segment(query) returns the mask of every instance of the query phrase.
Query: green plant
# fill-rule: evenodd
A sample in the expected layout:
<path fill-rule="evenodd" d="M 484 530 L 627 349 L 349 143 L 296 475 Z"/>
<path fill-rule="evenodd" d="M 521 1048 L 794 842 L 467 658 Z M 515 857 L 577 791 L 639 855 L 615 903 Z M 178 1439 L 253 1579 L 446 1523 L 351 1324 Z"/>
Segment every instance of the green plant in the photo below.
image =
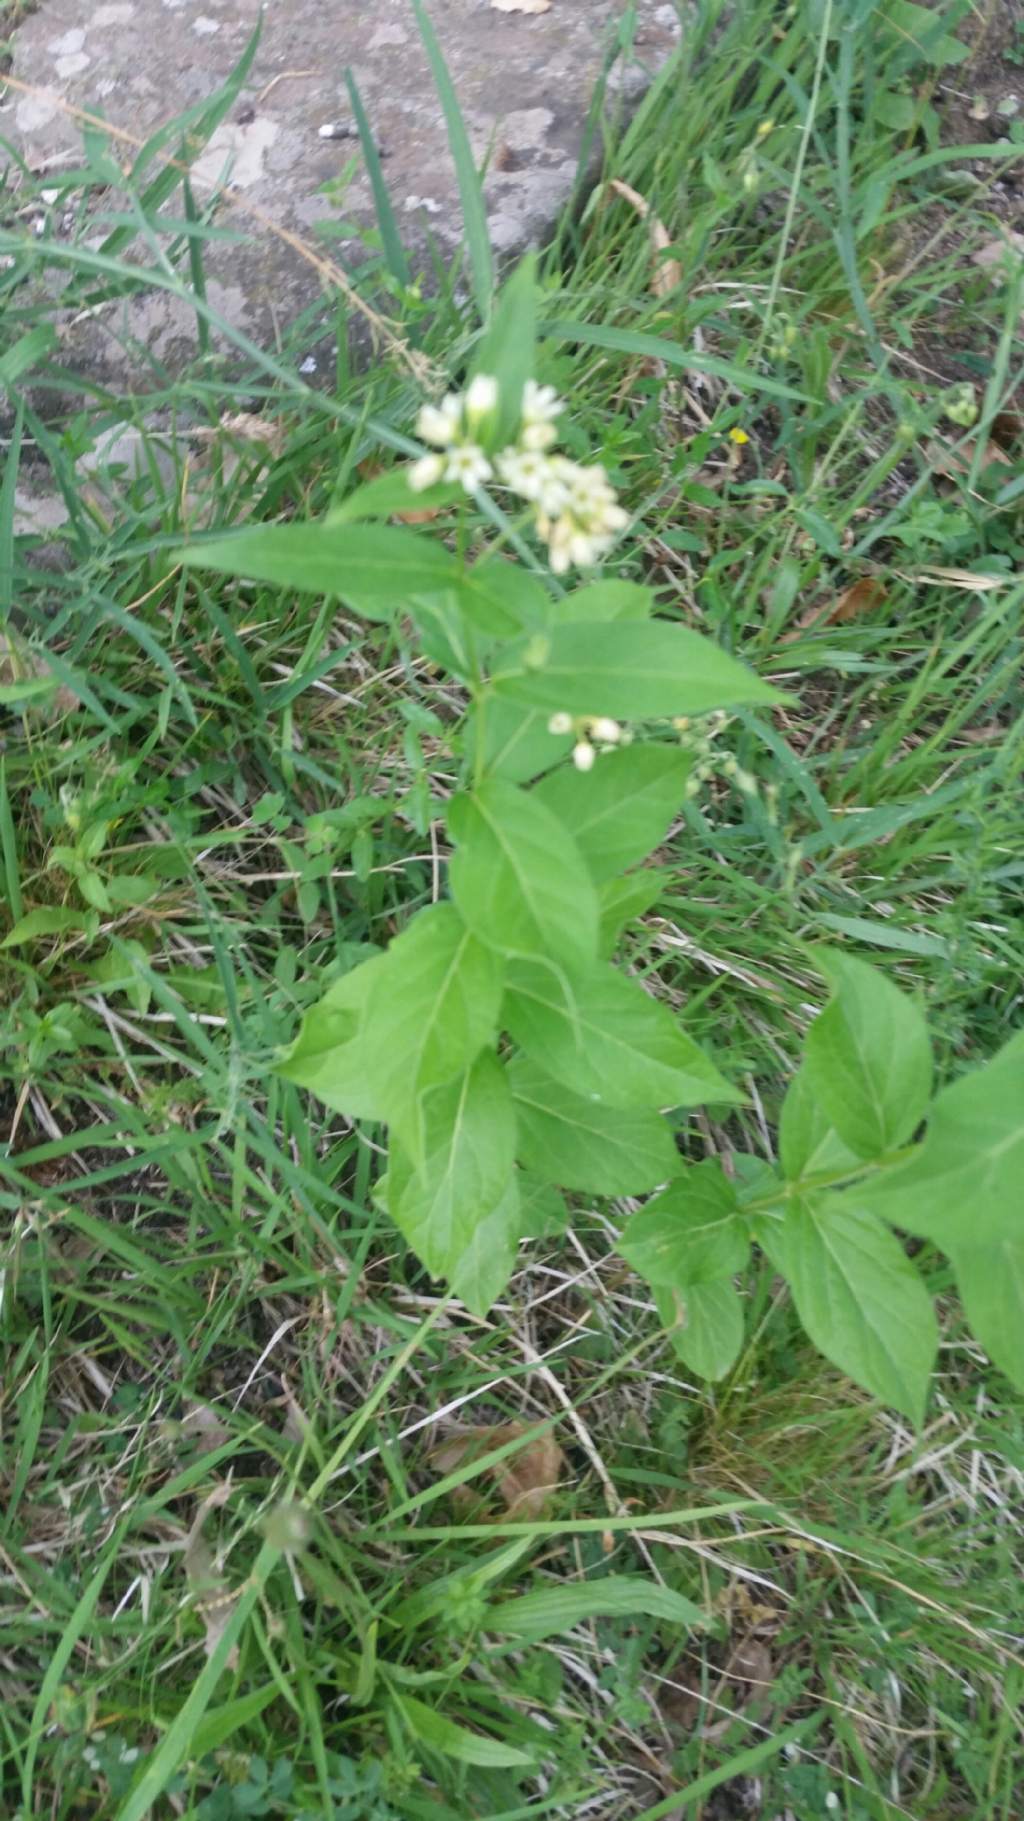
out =
<path fill-rule="evenodd" d="M 865 964 L 833 953 L 820 960 L 834 997 L 810 1030 L 806 1057 L 782 1110 L 781 1173 L 741 1157 L 735 1182 L 713 1161 L 686 1167 L 667 1110 L 744 1100 L 673 1016 L 613 961 L 621 930 L 657 889 L 640 866 L 665 836 L 686 795 L 688 760 L 677 739 L 690 717 L 785 700 L 714 643 L 654 613 L 654 591 L 632 582 L 599 579 L 556 597 L 530 569 L 499 554 L 532 527 L 546 543 L 555 576 L 604 555 L 624 520 L 602 468 L 583 468 L 552 452 L 560 401 L 534 381 L 533 272 L 527 263 L 508 284 L 465 390 L 421 411 L 419 430 L 435 451 L 369 484 L 320 523 L 263 527 L 184 551 L 188 563 L 335 594 L 374 620 L 408 609 L 427 656 L 464 685 L 467 708 L 448 745 L 459 774 L 453 799 L 430 810 L 453 839 L 446 898 L 421 907 L 387 947 L 342 975 L 311 1010 L 277 1072 L 350 1118 L 388 1126 L 388 1167 L 376 1195 L 428 1269 L 480 1315 L 490 1309 L 509 1279 L 520 1240 L 550 1223 L 563 1191 L 634 1197 L 670 1185 L 627 1222 L 621 1250 L 648 1281 L 683 1362 L 709 1379 L 728 1372 L 743 1341 L 742 1307 L 733 1282 L 756 1239 L 787 1279 L 811 1339 L 858 1382 L 920 1421 L 936 1346 L 935 1316 L 921 1280 L 883 1220 L 936 1239 L 956 1258 L 982 1340 L 1022 1380 L 1013 1321 L 986 1289 L 997 1258 L 981 1266 L 958 1239 L 957 1205 L 933 1191 L 932 1177 L 950 1170 L 948 1128 L 965 1096 L 993 1100 L 989 1128 L 963 1133 L 963 1171 L 991 1175 L 986 1246 L 1013 1246 L 1009 1222 L 1021 1142 L 1019 1044 L 937 1100 L 925 1145 L 906 1150 L 929 1105 L 933 1065 L 926 1026 L 915 1006 Z M 461 511 L 452 552 L 445 541 L 372 521 L 420 500 L 441 511 L 496 475 L 528 508 L 515 524 L 495 507 L 499 539 L 472 551 Z"/>

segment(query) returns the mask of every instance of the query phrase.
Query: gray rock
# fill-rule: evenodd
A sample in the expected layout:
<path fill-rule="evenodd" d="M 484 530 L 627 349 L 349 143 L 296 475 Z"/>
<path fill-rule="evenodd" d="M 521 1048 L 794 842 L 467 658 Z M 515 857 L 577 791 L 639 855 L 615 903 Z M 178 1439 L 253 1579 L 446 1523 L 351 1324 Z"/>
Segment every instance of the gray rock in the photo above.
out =
<path fill-rule="evenodd" d="M 413 256 L 425 262 L 431 241 L 447 264 L 464 241 L 458 190 L 441 108 L 408 0 L 268 0 L 261 43 L 247 84 L 194 166 L 194 188 L 200 201 L 228 185 L 236 202 L 219 210 L 217 225 L 244 232 L 243 243 L 207 247 L 206 262 L 210 306 L 244 334 L 269 345 L 299 312 L 334 290 L 341 281 L 323 268 L 323 258 L 350 269 L 366 252 L 358 236 L 327 237 L 339 220 L 363 229 L 374 224 L 372 197 L 356 141 L 344 131 L 352 119 L 343 73 L 352 66 L 384 158 L 386 185 Z M 42 0 L 15 34 L 14 76 L 33 91 L 8 91 L 0 122 L 34 172 L 56 173 L 81 145 L 81 128 L 66 103 L 101 114 L 141 141 L 180 112 L 215 93 L 237 63 L 260 12 L 257 0 Z M 572 189 L 588 103 L 623 0 L 553 0 L 549 12 L 533 16 L 494 10 L 489 0 L 429 0 L 477 162 L 489 161 L 486 192 L 491 242 L 504 259 L 543 238 Z M 88 342 L 87 366 L 114 379 L 125 376 L 124 334 L 173 367 L 196 353 L 196 325 L 187 302 L 153 290 L 124 303 L 103 306 L 99 317 L 70 331 L 69 360 Z M 618 64 L 614 81 L 627 98 L 638 94 L 678 40 L 677 7 L 662 0 L 642 0 L 632 61 Z M 296 236 L 319 253 L 320 269 L 297 249 Z M 342 197 L 326 192 L 354 164 Z M 131 146 L 111 142 L 118 161 L 131 157 Z M 165 207 L 180 216 L 180 192 Z"/>

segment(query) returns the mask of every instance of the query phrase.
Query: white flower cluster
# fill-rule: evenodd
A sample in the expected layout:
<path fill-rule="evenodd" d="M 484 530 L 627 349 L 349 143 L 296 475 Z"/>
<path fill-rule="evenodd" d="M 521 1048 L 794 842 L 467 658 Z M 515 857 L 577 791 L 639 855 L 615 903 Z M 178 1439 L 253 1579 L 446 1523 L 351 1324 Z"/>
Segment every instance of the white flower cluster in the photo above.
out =
<path fill-rule="evenodd" d="M 573 763 L 581 772 L 589 772 L 593 767 L 598 751 L 608 751 L 620 744 L 630 744 L 631 733 L 610 717 L 574 717 L 566 711 L 558 711 L 548 720 L 548 731 L 554 735 L 574 734 L 576 742 L 573 751 Z"/>
<path fill-rule="evenodd" d="M 582 465 L 552 451 L 558 436 L 555 421 L 565 407 L 553 388 L 528 380 L 524 388 L 519 439 L 494 457 L 493 464 L 479 441 L 481 426 L 498 405 L 498 383 L 491 376 L 476 375 L 464 395 L 448 394 L 439 406 L 424 406 L 416 423 L 419 436 L 439 452 L 419 459 L 409 471 L 410 487 L 419 492 L 442 481 L 461 483 L 467 491 L 494 478 L 534 508 L 536 529 L 547 544 L 552 572 L 563 575 L 573 566 L 588 567 L 605 555 L 629 521 L 601 464 Z"/>

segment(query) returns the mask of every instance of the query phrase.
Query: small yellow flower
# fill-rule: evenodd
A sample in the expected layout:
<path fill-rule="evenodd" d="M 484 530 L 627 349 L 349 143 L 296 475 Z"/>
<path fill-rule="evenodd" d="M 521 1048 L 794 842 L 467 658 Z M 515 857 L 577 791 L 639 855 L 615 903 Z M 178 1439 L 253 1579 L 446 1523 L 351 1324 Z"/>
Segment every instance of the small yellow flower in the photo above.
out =
<path fill-rule="evenodd" d="M 769 118 L 762 121 L 758 126 L 756 133 L 756 139 L 763 139 L 769 135 L 774 129 L 775 123 L 773 119 Z"/>
<path fill-rule="evenodd" d="M 742 446 L 748 444 L 750 440 L 748 433 L 741 428 L 737 427 L 732 427 L 729 432 L 729 438 L 735 445 Z"/>

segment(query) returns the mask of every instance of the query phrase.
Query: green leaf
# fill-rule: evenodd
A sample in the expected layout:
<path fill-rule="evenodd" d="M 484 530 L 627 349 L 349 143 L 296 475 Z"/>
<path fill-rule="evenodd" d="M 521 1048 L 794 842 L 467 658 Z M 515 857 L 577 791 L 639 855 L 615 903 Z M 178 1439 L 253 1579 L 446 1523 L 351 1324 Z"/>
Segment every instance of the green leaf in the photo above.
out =
<path fill-rule="evenodd" d="M 386 265 L 398 286 L 407 287 L 412 279 L 407 256 L 386 184 L 379 149 L 353 72 L 349 67 L 345 72 L 345 80 L 353 116 L 359 136 L 363 159 L 373 195 L 376 218 Z"/>
<path fill-rule="evenodd" d="M 804 1176 L 848 1169 L 852 1173 L 861 1167 L 861 1160 L 842 1142 L 814 1092 L 811 1075 L 805 1064 L 797 1072 L 790 1083 L 782 1105 L 779 1127 L 779 1158 L 787 1180 L 795 1181 Z"/>
<path fill-rule="evenodd" d="M 330 987 L 324 997 L 305 1014 L 297 1039 L 276 1065 L 276 1074 L 314 1093 L 325 1105 L 352 1118 L 377 1122 L 388 1117 L 379 1086 L 368 1074 L 366 1048 L 361 1036 L 362 1018 L 371 988 L 386 964 L 384 955 L 378 955 L 354 968 Z"/>
<path fill-rule="evenodd" d="M 489 1769 L 531 1768 L 534 1761 L 523 1751 L 472 1731 L 440 1714 L 410 1694 L 393 1692 L 392 1699 L 414 1738 L 432 1750 L 464 1763 Z"/>
<path fill-rule="evenodd" d="M 464 490 L 460 483 L 440 483 L 419 493 L 414 492 L 408 482 L 408 466 L 399 466 L 379 475 L 355 489 L 348 497 L 331 507 L 322 524 L 329 527 L 368 520 L 385 519 L 399 513 L 441 509 L 464 499 Z"/>
<path fill-rule="evenodd" d="M 663 840 L 682 803 L 691 760 L 679 747 L 653 744 L 634 744 L 599 756 L 591 772 L 583 773 L 570 766 L 552 772 L 536 786 L 533 794 L 555 814 L 571 832 L 595 880 L 601 883 L 642 859 Z"/>
<path fill-rule="evenodd" d="M 422 1093 L 464 1071 L 484 1047 L 494 1043 L 503 988 L 503 965 L 496 952 L 475 939 L 452 904 L 443 902 L 420 912 L 390 945 L 380 964 L 375 962 L 360 1029 L 364 1068 L 372 1091 L 390 1121 L 401 1118 L 406 1124 Z"/>
<path fill-rule="evenodd" d="M 687 1289 L 731 1276 L 745 1267 L 749 1256 L 749 1238 L 734 1188 L 715 1161 L 709 1160 L 693 1167 L 627 1221 L 618 1248 L 629 1264 L 652 1284 Z"/>
<path fill-rule="evenodd" d="M 543 661 L 496 675 L 497 689 L 510 699 L 553 712 L 635 719 L 700 714 L 731 705 L 780 703 L 786 699 L 711 641 L 680 625 L 656 619 L 648 622 L 576 622 L 553 626 L 547 636 Z M 537 656 L 532 645 L 520 658 Z"/>
<path fill-rule="evenodd" d="M 1024 1216 L 1018 1208 L 1016 1235 L 1007 1235 L 992 1244 L 976 1244 L 970 1239 L 950 1253 L 967 1319 L 972 1330 L 991 1360 L 1019 1389 L 1024 1390 Z"/>
<path fill-rule="evenodd" d="M 932 1239 L 950 1254 L 959 1253 L 966 1243 L 983 1247 L 1017 1237 L 1024 1202 L 1024 1033 L 1005 1046 L 986 1066 L 969 1073 L 942 1091 L 934 1101 L 925 1138 L 905 1164 L 877 1176 L 856 1191 L 859 1200 L 886 1219 L 910 1232 Z"/>
<path fill-rule="evenodd" d="M 280 1690 L 274 1681 L 256 1690 L 207 1711 L 194 1733 L 191 1744 L 198 1757 L 203 1757 L 221 1747 L 226 1739 L 242 1727 L 250 1725 L 274 1699 L 279 1698 Z"/>
<path fill-rule="evenodd" d="M 553 1075 L 595 1104 L 617 1107 L 668 1107 L 743 1100 L 680 1026 L 674 1015 L 633 980 L 604 963 L 578 974 L 543 963 L 516 961 L 510 966 L 502 1019 L 517 1044 Z"/>
<path fill-rule="evenodd" d="M 44 699 L 54 693 L 58 686 L 58 679 L 52 675 L 23 678 L 9 684 L 0 684 L 0 707 L 16 707 L 24 703 L 28 703 Z"/>
<path fill-rule="evenodd" d="M 921 1278 L 894 1236 L 871 1214 L 844 1197 L 823 1195 L 790 1200 L 783 1222 L 763 1220 L 758 1233 L 773 1262 L 789 1282 L 797 1311 L 811 1340 L 825 1356 L 869 1392 L 898 1409 L 916 1425 L 922 1423 L 938 1338 L 933 1306 Z"/>
<path fill-rule="evenodd" d="M 476 1315 L 484 1317 L 504 1291 L 514 1270 L 519 1242 L 523 1232 L 524 1211 L 521 1204 L 518 1176 L 513 1175 L 501 1200 L 475 1224 L 460 1259 L 448 1276 L 452 1292 Z"/>
<path fill-rule="evenodd" d="M 53 323 L 46 321 L 29 330 L 11 344 L 0 358 L 0 389 L 9 390 L 54 349 L 57 343 L 57 336 Z"/>
<path fill-rule="evenodd" d="M 709 1283 L 676 1288 L 660 1285 L 653 1286 L 655 1304 L 674 1352 L 687 1368 L 703 1378 L 713 1381 L 723 1378 L 733 1366 L 742 1346 L 744 1329 L 742 1302 L 731 1281 L 723 1279 Z"/>
<path fill-rule="evenodd" d="M 884 5 L 880 10 L 904 54 L 911 49 L 918 51 L 918 59 L 939 66 L 963 62 L 970 54 L 970 46 L 943 31 L 944 13 L 942 8 L 930 8 L 910 0 L 884 0 Z"/>
<path fill-rule="evenodd" d="M 493 1053 L 486 1050 L 466 1073 L 445 1085 L 428 1091 L 423 1098 L 421 1124 L 422 1160 L 403 1182 L 399 1176 L 390 1187 L 389 1206 L 397 1224 L 432 1276 L 454 1278 L 470 1249 L 477 1224 L 497 1209 L 510 1190 L 515 1145 L 515 1117 L 507 1074 Z"/>
<path fill-rule="evenodd" d="M 492 308 L 494 287 L 494 264 L 487 219 L 486 199 L 455 90 L 439 41 L 422 0 L 413 0 L 413 7 L 445 119 L 447 135 L 459 189 L 462 238 L 468 253 L 474 300 L 482 320 L 486 321 Z"/>
<path fill-rule="evenodd" d="M 0 945 L 4 948 L 16 947 L 46 937 L 81 931 L 91 926 L 96 919 L 88 913 L 62 907 L 41 907 L 29 912 L 15 923 Z"/>
<path fill-rule="evenodd" d="M 517 1056 L 508 1067 L 518 1124 L 518 1156 L 526 1168 L 569 1189 L 612 1196 L 650 1191 L 679 1173 L 680 1161 L 669 1127 L 659 1115 L 648 1110 L 626 1111 L 592 1103 L 548 1075 L 529 1058 Z"/>
<path fill-rule="evenodd" d="M 458 565 L 442 544 L 399 527 L 317 522 L 254 526 L 207 543 L 187 546 L 172 553 L 172 561 L 315 594 L 338 596 L 369 618 L 386 618 L 413 593 L 443 589 L 458 578 Z"/>
<path fill-rule="evenodd" d="M 669 873 L 663 870 L 645 869 L 636 873 L 606 881 L 599 889 L 599 958 L 607 960 L 613 955 L 625 926 L 651 908 L 671 882 Z"/>
<path fill-rule="evenodd" d="M 560 1192 L 543 1178 L 521 1170 L 518 1178 L 521 1208 L 522 1237 L 544 1239 L 563 1234 L 568 1223 L 569 1215 L 564 1199 Z"/>
<path fill-rule="evenodd" d="M 779 381 L 712 355 L 694 351 L 691 346 L 669 338 L 638 331 L 624 330 L 610 324 L 560 320 L 541 323 L 539 332 L 542 337 L 604 348 L 625 354 L 663 362 L 670 367 L 713 374 L 730 384 L 742 395 L 755 392 L 807 402 L 807 395 Z"/>
<path fill-rule="evenodd" d="M 450 889 L 464 921 L 481 940 L 509 955 L 554 957 L 580 965 L 596 956 L 598 911 L 595 890 L 579 850 L 561 823 L 541 801 L 501 780 L 490 780 L 471 795 L 455 799 L 449 810 L 449 828 L 458 845 L 450 863 Z"/>
<path fill-rule="evenodd" d="M 817 1099 L 842 1142 L 862 1158 L 875 1158 L 907 1141 L 925 1114 L 932 1087 L 932 1055 L 926 1024 L 916 1005 L 872 966 L 837 951 L 816 951 L 817 963 L 832 988 L 833 996 L 808 1033 L 805 1062 L 808 1089 Z"/>
<path fill-rule="evenodd" d="M 493 423 L 484 427 L 491 435 L 483 437 L 487 448 L 502 449 L 517 436 L 520 428 L 523 393 L 526 381 L 534 376 L 536 368 L 536 254 L 528 254 L 504 284 L 496 300 L 491 323 L 481 342 L 472 362 L 471 374 L 497 378 L 499 388 L 499 402 Z"/>
<path fill-rule="evenodd" d="M 708 1621 L 701 1609 L 680 1594 L 640 1575 L 608 1575 L 580 1584 L 553 1583 L 491 1607 L 483 1628 L 532 1643 L 569 1632 L 577 1625 L 596 1619 L 618 1618 L 633 1622 L 640 1616 L 657 1619 L 688 1630 L 706 1627 Z"/>
<path fill-rule="evenodd" d="M 559 621 L 582 621 L 592 623 L 616 621 L 635 621 L 648 619 L 654 607 L 655 595 L 652 589 L 627 580 L 609 579 L 590 583 L 566 596 L 558 604 L 555 616 Z"/>
<path fill-rule="evenodd" d="M 484 766 L 488 774 L 515 783 L 526 783 L 568 755 L 573 745 L 573 735 L 552 735 L 548 728 L 548 713 L 538 710 L 530 711 L 518 703 L 506 700 L 491 693 L 482 707 L 473 710 L 466 726 L 466 750 L 470 763 L 474 765 L 482 728 Z"/>
<path fill-rule="evenodd" d="M 469 567 L 459 581 L 457 594 L 464 611 L 473 623 L 489 634 L 506 639 L 524 631 L 538 630 L 546 626 L 551 616 L 552 599 L 539 581 L 525 569 L 500 557 L 488 556 Z"/>

